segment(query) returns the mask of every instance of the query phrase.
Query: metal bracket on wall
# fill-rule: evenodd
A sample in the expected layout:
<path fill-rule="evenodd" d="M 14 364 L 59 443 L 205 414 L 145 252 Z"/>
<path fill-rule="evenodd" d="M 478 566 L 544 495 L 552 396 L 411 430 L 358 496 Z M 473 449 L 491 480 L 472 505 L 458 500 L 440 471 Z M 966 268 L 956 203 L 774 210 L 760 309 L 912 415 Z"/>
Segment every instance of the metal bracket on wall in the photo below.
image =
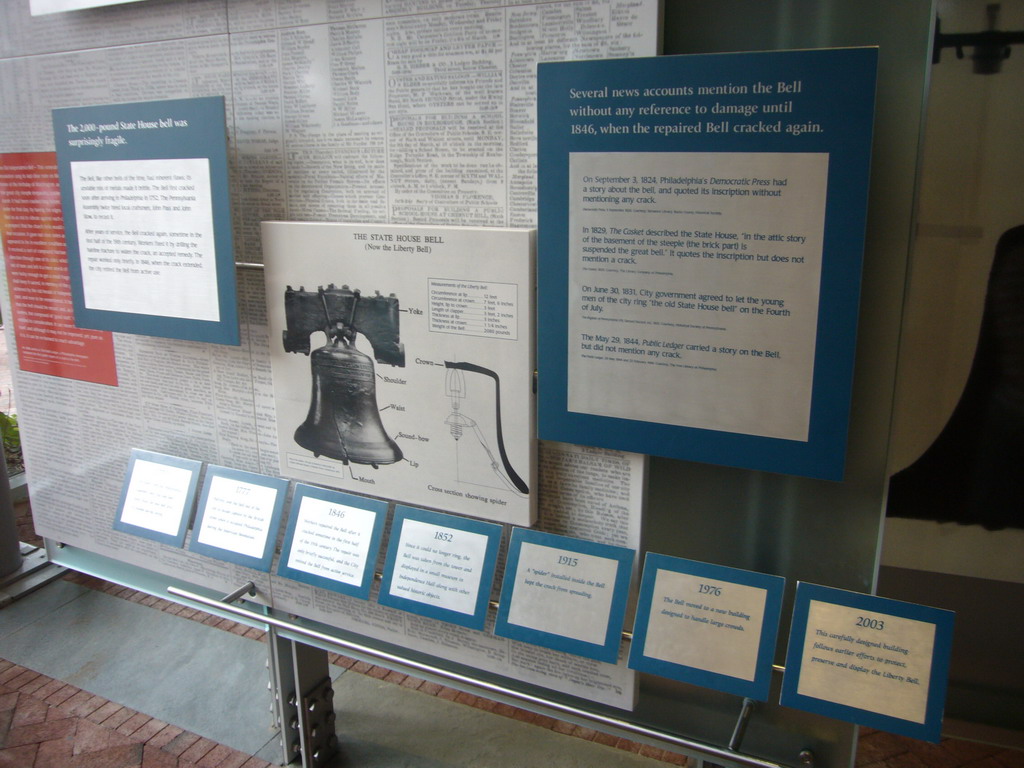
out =
<path fill-rule="evenodd" d="M 1001 70 L 1002 62 L 1010 57 L 1011 45 L 1024 44 L 1024 30 L 1012 31 L 1001 31 L 996 29 L 1000 7 L 999 3 L 991 3 L 986 6 L 988 21 L 988 29 L 980 32 L 970 33 L 942 33 L 941 28 L 941 19 L 936 19 L 933 49 L 932 64 L 940 63 L 942 48 L 955 48 L 956 56 L 959 60 L 964 57 L 963 48 L 968 47 L 974 48 L 971 55 L 974 73 L 979 74 L 995 74 Z"/>
<path fill-rule="evenodd" d="M 249 581 L 230 593 L 221 598 L 221 601 L 228 604 L 233 603 L 244 595 L 252 597 L 256 595 L 256 588 L 254 582 Z"/>

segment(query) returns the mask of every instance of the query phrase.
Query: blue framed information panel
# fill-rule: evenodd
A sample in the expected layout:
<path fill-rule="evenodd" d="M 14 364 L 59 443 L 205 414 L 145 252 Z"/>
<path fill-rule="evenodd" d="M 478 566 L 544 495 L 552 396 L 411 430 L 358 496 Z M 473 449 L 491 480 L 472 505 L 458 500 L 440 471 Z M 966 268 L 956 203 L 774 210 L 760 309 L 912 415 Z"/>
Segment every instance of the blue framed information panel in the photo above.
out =
<path fill-rule="evenodd" d="M 86 328 L 235 345 L 240 344 L 229 190 L 225 105 L 223 96 L 55 109 L 52 115 L 63 212 L 71 293 L 76 325 Z"/>
<path fill-rule="evenodd" d="M 202 462 L 132 448 L 118 508 L 113 525 L 115 530 L 150 539 L 174 547 L 182 548 L 194 504 Z"/>
<path fill-rule="evenodd" d="M 363 599 L 369 599 L 388 506 L 386 502 L 313 486 L 297 484 L 294 490 L 290 514 L 278 567 L 278 575 L 287 578 Z"/>
<path fill-rule="evenodd" d="M 189 549 L 202 554 L 269 573 L 288 486 L 287 480 L 209 464 L 206 472 Z"/>
<path fill-rule="evenodd" d="M 954 614 L 950 611 L 806 583 L 798 583 L 781 698 L 781 704 L 915 738 L 935 742 L 939 741 L 948 679 Z"/>
<path fill-rule="evenodd" d="M 547 331 L 538 338 L 539 437 L 682 459 L 837 480 L 843 476 L 857 324 L 873 123 L 877 48 L 699 55 L 539 64 L 539 185 L 538 322 Z"/>
<path fill-rule="evenodd" d="M 494 634 L 609 663 L 617 662 L 635 552 L 629 549 L 517 527 L 512 533 Z"/>
<path fill-rule="evenodd" d="M 634 669 L 763 701 L 768 699 L 785 580 L 781 577 L 651 553 L 647 553 L 645 562 L 628 665 Z"/>
<path fill-rule="evenodd" d="M 501 525 L 400 505 L 395 508 L 378 603 L 473 629 L 482 630 L 485 626 L 502 530 Z"/>

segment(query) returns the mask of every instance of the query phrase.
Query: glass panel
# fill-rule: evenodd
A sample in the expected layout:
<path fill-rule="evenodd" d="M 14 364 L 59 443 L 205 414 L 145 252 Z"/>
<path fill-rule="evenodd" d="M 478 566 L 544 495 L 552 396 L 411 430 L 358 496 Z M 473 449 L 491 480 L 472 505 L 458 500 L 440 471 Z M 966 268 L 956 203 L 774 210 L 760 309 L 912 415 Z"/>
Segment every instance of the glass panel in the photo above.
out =
<path fill-rule="evenodd" d="M 661 459 L 651 460 L 644 549 L 785 576 L 789 582 L 776 658 L 780 664 L 785 650 L 792 593 L 798 579 L 867 593 L 874 590 L 887 483 L 887 452 L 907 259 L 914 209 L 919 142 L 930 67 L 930 47 L 934 10 L 929 0 L 901 3 L 856 0 L 760 2 L 756 0 L 669 0 L 665 7 L 664 52 L 668 54 L 858 46 L 880 46 L 875 138 L 856 365 L 845 479 L 838 483 Z M 814 750 L 817 765 L 848 765 L 857 729 L 766 703 L 755 710 L 743 749 L 791 763 L 802 748 Z M 695 733 L 728 733 L 740 709 L 738 700 L 645 677 L 638 714 L 650 722 Z"/>

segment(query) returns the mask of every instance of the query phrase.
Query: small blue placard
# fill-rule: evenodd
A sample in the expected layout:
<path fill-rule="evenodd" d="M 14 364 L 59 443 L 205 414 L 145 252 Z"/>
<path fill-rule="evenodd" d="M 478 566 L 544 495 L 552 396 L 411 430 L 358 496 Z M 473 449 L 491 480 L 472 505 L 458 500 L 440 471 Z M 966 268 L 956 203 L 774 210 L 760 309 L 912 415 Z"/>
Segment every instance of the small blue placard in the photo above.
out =
<path fill-rule="evenodd" d="M 193 507 L 199 476 L 202 466 L 201 462 L 132 448 L 118 509 L 112 526 L 116 530 L 153 540 L 174 547 L 182 547 Z"/>
<path fill-rule="evenodd" d="M 950 611 L 806 583 L 798 583 L 781 698 L 784 705 L 931 742 L 939 741 L 948 680 L 954 614 Z"/>
<path fill-rule="evenodd" d="M 495 629 L 497 635 L 614 664 L 618 658 L 634 553 L 631 549 L 603 544 L 517 527 L 511 537 Z"/>
<path fill-rule="evenodd" d="M 53 122 L 73 310 L 78 327 L 234 345 L 240 344 L 229 190 L 225 106 L 223 97 L 197 98 L 53 109 Z"/>
<path fill-rule="evenodd" d="M 378 602 L 384 605 L 477 630 L 484 629 L 502 529 L 500 525 L 404 506 L 396 506 Z"/>
<path fill-rule="evenodd" d="M 386 502 L 299 483 L 295 488 L 278 570 L 280 576 L 362 599 L 368 599 L 370 592 L 388 506 Z"/>
<path fill-rule="evenodd" d="M 629 659 L 630 668 L 762 701 L 768 698 L 785 579 L 781 577 L 650 553 L 646 556 Z"/>
<path fill-rule="evenodd" d="M 278 530 L 288 487 L 288 480 L 212 465 L 207 468 L 189 549 L 198 553 L 266 572 L 270 570 Z"/>

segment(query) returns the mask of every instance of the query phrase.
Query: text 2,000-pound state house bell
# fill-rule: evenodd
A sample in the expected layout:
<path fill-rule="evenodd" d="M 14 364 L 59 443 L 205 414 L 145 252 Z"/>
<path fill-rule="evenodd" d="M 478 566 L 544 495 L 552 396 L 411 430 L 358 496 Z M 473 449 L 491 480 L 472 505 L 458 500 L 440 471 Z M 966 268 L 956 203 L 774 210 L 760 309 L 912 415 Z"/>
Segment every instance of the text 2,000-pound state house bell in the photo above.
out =
<path fill-rule="evenodd" d="M 284 295 L 286 323 L 283 339 L 285 351 L 310 355 L 312 380 L 311 402 L 306 420 L 296 429 L 295 442 L 317 456 L 326 456 L 347 463 L 378 465 L 395 463 L 403 458 L 402 451 L 387 433 L 381 420 L 377 402 L 374 364 L 370 357 L 355 348 L 356 333 L 362 333 L 371 344 L 377 362 L 401 367 L 405 365 L 405 349 L 399 341 L 399 302 L 395 295 L 366 297 L 346 286 L 337 288 L 332 284 L 315 292 L 287 287 Z M 321 330 L 327 335 L 327 344 L 310 353 L 310 335 Z"/>

